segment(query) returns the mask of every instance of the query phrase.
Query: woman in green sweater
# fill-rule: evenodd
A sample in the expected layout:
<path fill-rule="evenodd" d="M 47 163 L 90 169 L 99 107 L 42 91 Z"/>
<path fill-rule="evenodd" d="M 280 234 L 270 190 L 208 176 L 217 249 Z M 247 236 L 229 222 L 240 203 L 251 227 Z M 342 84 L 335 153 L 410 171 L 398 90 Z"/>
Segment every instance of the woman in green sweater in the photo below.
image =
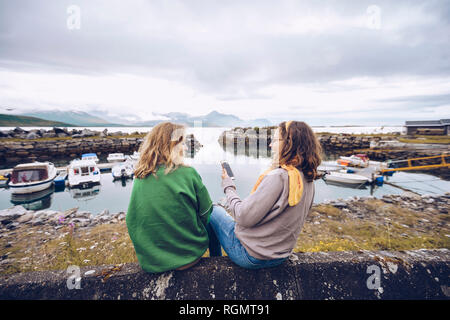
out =
<path fill-rule="evenodd" d="M 199 261 L 209 246 L 211 256 L 221 255 L 220 244 L 208 223 L 213 206 L 209 194 L 196 170 L 183 164 L 183 159 L 185 148 L 185 130 L 184 126 L 167 122 L 156 125 L 147 135 L 140 148 L 140 158 L 135 171 L 135 178 L 126 218 L 129 235 L 133 243 L 139 263 L 143 270 L 154 273 L 177 269 L 182 270 L 190 267 Z"/>

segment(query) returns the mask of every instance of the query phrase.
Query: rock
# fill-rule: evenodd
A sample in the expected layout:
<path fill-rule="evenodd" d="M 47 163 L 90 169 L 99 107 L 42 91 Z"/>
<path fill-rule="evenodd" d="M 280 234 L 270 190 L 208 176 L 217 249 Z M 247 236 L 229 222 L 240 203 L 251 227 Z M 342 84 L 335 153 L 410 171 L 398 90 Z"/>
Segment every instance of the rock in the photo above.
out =
<path fill-rule="evenodd" d="M 77 212 L 76 212 L 72 215 L 76 218 L 83 218 L 85 219 L 90 217 L 91 213 L 87 211 L 79 211 Z"/>
<path fill-rule="evenodd" d="M 15 133 L 20 133 L 18 134 L 23 133 L 27 133 L 29 132 L 19 127 L 15 127 L 17 128 L 13 129 L 14 134 Z"/>
<path fill-rule="evenodd" d="M 34 216 L 37 217 L 41 218 L 45 220 L 50 219 L 54 217 L 59 213 L 58 211 L 50 210 L 40 210 L 35 212 Z"/>
<path fill-rule="evenodd" d="M 341 208 L 346 208 L 348 207 L 347 203 L 343 202 L 336 202 L 332 204 L 334 207 Z"/>
<path fill-rule="evenodd" d="M 30 139 L 30 140 L 32 139 L 36 139 L 40 137 L 34 132 L 30 132 L 26 137 L 26 139 Z"/>
<path fill-rule="evenodd" d="M 106 216 L 110 214 L 109 210 L 108 209 L 104 209 L 98 216 Z"/>
<path fill-rule="evenodd" d="M 21 223 L 25 223 L 30 221 L 30 219 L 31 221 L 34 215 L 34 213 L 30 212 L 31 213 L 27 213 L 23 215 L 17 219 L 17 222 Z"/>
<path fill-rule="evenodd" d="M 28 212 L 27 211 L 23 206 L 18 205 L 11 208 L 2 210 L 0 212 L 0 221 L 4 224 L 8 224 L 5 222 L 14 220 Z"/>
<path fill-rule="evenodd" d="M 13 222 L 6 225 L 6 227 L 7 229 L 11 230 L 16 228 L 20 225 L 19 224 L 18 222 Z"/>
<path fill-rule="evenodd" d="M 88 226 L 91 222 L 91 220 L 90 219 L 82 218 L 74 218 L 70 220 L 70 223 L 73 223 L 79 226 L 83 227 Z"/>
<path fill-rule="evenodd" d="M 89 137 L 97 135 L 95 134 L 97 133 L 88 129 L 83 129 L 81 133 L 81 137 Z"/>
<path fill-rule="evenodd" d="M 45 138 L 52 138 L 56 137 L 56 134 L 54 133 L 46 132 L 48 133 L 44 133 L 42 137 Z"/>
<path fill-rule="evenodd" d="M 31 222 L 33 226 L 42 225 L 44 224 L 44 219 L 41 217 L 34 217 L 31 221 Z"/>

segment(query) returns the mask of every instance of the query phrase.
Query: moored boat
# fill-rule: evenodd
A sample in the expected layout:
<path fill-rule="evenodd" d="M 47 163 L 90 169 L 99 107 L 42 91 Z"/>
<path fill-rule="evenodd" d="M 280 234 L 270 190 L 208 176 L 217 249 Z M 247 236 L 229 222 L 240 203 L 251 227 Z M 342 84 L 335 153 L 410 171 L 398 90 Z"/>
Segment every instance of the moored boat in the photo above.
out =
<path fill-rule="evenodd" d="M 369 159 L 367 155 L 365 154 L 356 154 L 358 155 L 353 155 L 349 157 L 341 156 L 339 160 L 337 161 L 339 164 L 346 165 L 359 166 L 363 167 L 367 167 L 369 164 Z"/>
<path fill-rule="evenodd" d="M 120 163 L 115 165 L 111 170 L 113 178 L 114 179 L 123 179 L 132 178 L 134 174 L 134 167 L 132 162 L 130 161 L 125 161 L 127 162 Z"/>
<path fill-rule="evenodd" d="M 99 158 L 97 157 L 96 153 L 85 153 L 87 154 L 82 154 L 81 160 L 92 160 L 97 163 L 99 162 Z"/>
<path fill-rule="evenodd" d="M 322 164 L 317 167 L 317 170 L 320 171 L 324 172 L 331 171 L 337 171 L 345 168 L 345 166 L 340 164 L 333 163 L 327 162 L 322 162 Z"/>
<path fill-rule="evenodd" d="M 122 153 L 112 153 L 108 155 L 107 160 L 107 161 L 111 163 L 116 162 L 122 162 L 126 160 L 124 154 Z"/>
<path fill-rule="evenodd" d="M 134 153 L 130 156 L 133 161 L 138 161 L 140 156 L 140 152 L 136 151 L 134 151 Z"/>
<path fill-rule="evenodd" d="M 335 182 L 347 184 L 362 184 L 366 183 L 370 181 L 370 179 L 364 176 L 352 173 L 340 172 L 332 171 L 334 172 L 330 172 L 324 176 L 324 179 Z"/>
<path fill-rule="evenodd" d="M 98 167 L 94 160 L 77 160 L 72 161 L 69 166 L 68 171 L 68 180 L 70 188 L 85 188 L 89 187 L 93 185 L 100 184 L 101 175 Z"/>
<path fill-rule="evenodd" d="M 7 175 L 0 175 L 0 187 L 6 187 L 8 183 L 9 179 L 9 174 Z"/>
<path fill-rule="evenodd" d="M 22 164 L 15 166 L 11 175 L 11 181 L 9 182 L 9 186 L 12 190 L 12 193 L 19 194 L 25 194 L 32 193 L 47 189 L 52 185 L 57 173 L 55 166 L 50 162 L 34 162 L 32 163 Z"/>

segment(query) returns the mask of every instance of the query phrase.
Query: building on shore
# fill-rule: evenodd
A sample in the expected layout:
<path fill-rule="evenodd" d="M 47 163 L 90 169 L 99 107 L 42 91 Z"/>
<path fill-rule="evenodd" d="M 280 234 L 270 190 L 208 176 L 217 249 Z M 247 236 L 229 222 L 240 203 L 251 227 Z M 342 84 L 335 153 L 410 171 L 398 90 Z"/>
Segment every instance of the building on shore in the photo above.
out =
<path fill-rule="evenodd" d="M 405 121 L 406 133 L 409 135 L 450 135 L 450 119 L 442 119 L 440 120 L 435 120 L 413 121 Z"/>

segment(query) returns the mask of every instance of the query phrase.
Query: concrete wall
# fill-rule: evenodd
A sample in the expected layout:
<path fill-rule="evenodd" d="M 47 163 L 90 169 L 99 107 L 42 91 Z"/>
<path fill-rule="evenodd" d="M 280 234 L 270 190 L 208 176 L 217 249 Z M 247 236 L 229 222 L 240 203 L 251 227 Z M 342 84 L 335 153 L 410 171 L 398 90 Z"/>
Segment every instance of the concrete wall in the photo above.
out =
<path fill-rule="evenodd" d="M 0 277 L 0 299 L 258 299 L 429 299 L 450 299 L 450 250 L 446 249 L 394 252 L 367 252 L 298 253 L 280 267 L 258 270 L 246 270 L 235 265 L 227 257 L 204 258 L 193 268 L 183 271 L 174 271 L 157 274 L 144 273 L 137 264 L 125 264 L 113 270 L 111 266 L 87 267 L 81 268 L 80 288 L 68 289 L 67 285 L 69 274 L 65 271 L 33 272 Z M 69 283 L 73 286 L 77 283 L 69 279 Z"/>

